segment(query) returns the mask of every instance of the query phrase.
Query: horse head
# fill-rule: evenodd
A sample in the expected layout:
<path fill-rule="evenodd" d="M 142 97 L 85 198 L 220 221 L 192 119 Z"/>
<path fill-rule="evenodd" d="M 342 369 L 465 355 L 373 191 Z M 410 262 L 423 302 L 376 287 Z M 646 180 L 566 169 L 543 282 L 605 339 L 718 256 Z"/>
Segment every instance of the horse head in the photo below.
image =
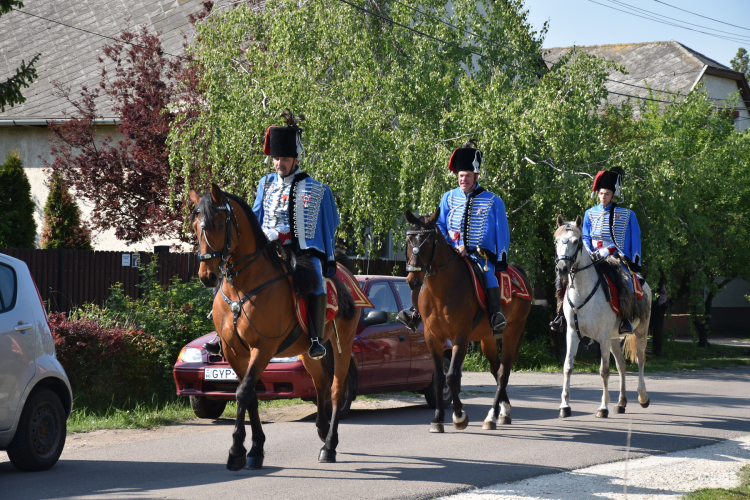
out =
<path fill-rule="evenodd" d="M 557 219 L 557 228 L 554 234 L 556 251 L 556 271 L 560 277 L 568 274 L 573 266 L 577 264 L 583 251 L 582 228 L 582 219 L 579 214 L 575 221 L 564 221 L 562 215 L 559 215 Z"/>
<path fill-rule="evenodd" d="M 406 220 L 411 224 L 406 233 L 406 246 L 405 250 L 407 277 L 407 282 L 412 290 L 420 287 L 424 278 L 424 274 L 432 263 L 437 245 L 439 229 L 435 226 L 440 213 L 439 207 L 435 213 L 429 216 L 416 217 L 409 209 L 405 213 Z"/>

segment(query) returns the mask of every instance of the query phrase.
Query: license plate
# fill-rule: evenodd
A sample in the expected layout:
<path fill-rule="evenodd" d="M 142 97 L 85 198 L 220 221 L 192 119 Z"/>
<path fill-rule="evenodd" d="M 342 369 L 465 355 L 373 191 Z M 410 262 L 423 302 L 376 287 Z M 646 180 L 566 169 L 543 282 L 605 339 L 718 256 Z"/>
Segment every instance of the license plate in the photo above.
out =
<path fill-rule="evenodd" d="M 230 368 L 205 368 L 204 380 L 228 380 L 237 381 L 238 379 L 236 373 Z"/>

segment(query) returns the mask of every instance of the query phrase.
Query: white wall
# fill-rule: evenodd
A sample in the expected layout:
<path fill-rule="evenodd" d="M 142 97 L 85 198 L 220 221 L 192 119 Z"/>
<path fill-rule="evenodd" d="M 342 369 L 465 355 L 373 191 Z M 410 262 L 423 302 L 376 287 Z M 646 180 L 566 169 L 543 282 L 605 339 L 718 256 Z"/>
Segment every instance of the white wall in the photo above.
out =
<path fill-rule="evenodd" d="M 704 75 L 701 80 L 710 98 L 716 100 L 717 104 L 722 105 L 731 94 L 738 92 L 739 88 L 736 81 L 731 79 L 719 77 L 711 75 Z M 750 113 L 745 109 L 739 110 L 739 118 L 735 121 L 735 125 L 738 130 L 744 130 L 750 126 Z M 744 101 L 740 100 L 737 107 L 745 107 Z"/>
<path fill-rule="evenodd" d="M 35 218 L 37 226 L 37 246 L 39 246 L 39 240 L 43 224 L 43 211 L 49 191 L 46 185 L 47 175 L 43 160 L 51 163 L 53 159 L 50 154 L 50 138 L 53 132 L 47 127 L 15 127 L 1 126 L 0 131 L 0 162 L 4 162 L 8 151 L 17 150 L 23 162 L 24 168 L 31 185 L 32 197 L 36 205 Z M 131 250 L 138 251 L 152 251 L 154 245 L 181 245 L 185 251 L 189 251 L 189 247 L 176 240 L 145 241 L 134 245 L 128 245 L 115 237 L 113 229 L 104 232 L 92 233 L 93 244 L 94 250 L 119 251 Z M 101 138 L 111 134 L 116 142 L 123 137 L 114 126 L 100 126 L 98 130 Z M 78 200 L 84 222 L 91 218 L 92 206 L 84 201 Z"/>

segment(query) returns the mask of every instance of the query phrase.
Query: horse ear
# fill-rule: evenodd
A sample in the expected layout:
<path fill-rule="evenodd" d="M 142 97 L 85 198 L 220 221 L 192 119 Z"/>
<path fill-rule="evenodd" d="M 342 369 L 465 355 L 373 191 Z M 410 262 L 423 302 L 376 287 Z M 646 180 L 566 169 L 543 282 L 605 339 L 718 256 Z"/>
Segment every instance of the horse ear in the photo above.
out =
<path fill-rule="evenodd" d="M 582 226 L 582 219 L 580 215 L 577 215 L 575 222 L 576 227 L 581 228 Z"/>
<path fill-rule="evenodd" d="M 559 227 L 563 225 L 564 223 L 563 217 L 560 213 L 557 218 L 557 226 Z"/>
<path fill-rule="evenodd" d="M 222 192 L 220 188 L 215 184 L 212 183 L 211 188 L 211 193 L 212 201 L 215 205 L 221 203 Z"/>
<path fill-rule="evenodd" d="M 427 222 L 431 224 L 436 224 L 434 223 L 438 220 L 440 213 L 440 207 L 438 206 L 436 210 L 425 222 Z"/>
<path fill-rule="evenodd" d="M 193 189 L 190 189 L 189 194 L 189 198 L 193 203 L 197 205 L 200 201 L 202 195 Z"/>
<path fill-rule="evenodd" d="M 412 224 L 419 224 L 419 219 L 415 216 L 413 214 L 408 208 L 405 212 L 405 216 L 407 221 Z"/>

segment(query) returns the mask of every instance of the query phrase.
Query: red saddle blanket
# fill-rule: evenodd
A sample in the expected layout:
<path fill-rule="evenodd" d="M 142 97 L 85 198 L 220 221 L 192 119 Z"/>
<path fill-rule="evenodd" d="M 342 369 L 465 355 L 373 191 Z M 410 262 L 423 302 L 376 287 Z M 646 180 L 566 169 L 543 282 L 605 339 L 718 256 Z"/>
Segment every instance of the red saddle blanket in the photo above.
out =
<path fill-rule="evenodd" d="M 354 278 L 347 272 L 342 271 L 342 266 L 337 263 L 337 270 L 335 275 L 347 289 L 353 297 L 355 306 L 363 308 L 371 308 L 375 307 L 363 292 Z M 335 285 L 331 278 L 324 278 L 327 295 L 326 320 L 326 324 L 333 320 L 338 312 L 338 297 Z M 302 298 L 297 300 L 295 309 L 298 323 L 299 323 L 304 333 L 309 335 L 309 318 L 306 298 Z"/>
<path fill-rule="evenodd" d="M 506 305 L 510 303 L 515 295 L 522 299 L 531 299 L 531 295 L 525 284 L 521 273 L 513 266 L 509 265 L 507 271 L 496 271 L 496 276 L 500 285 L 501 299 L 502 304 Z M 467 257 L 463 257 L 464 262 L 466 263 L 469 269 L 476 297 L 479 302 L 481 307 L 486 310 L 486 299 L 484 289 L 475 269 L 474 262 Z"/>

